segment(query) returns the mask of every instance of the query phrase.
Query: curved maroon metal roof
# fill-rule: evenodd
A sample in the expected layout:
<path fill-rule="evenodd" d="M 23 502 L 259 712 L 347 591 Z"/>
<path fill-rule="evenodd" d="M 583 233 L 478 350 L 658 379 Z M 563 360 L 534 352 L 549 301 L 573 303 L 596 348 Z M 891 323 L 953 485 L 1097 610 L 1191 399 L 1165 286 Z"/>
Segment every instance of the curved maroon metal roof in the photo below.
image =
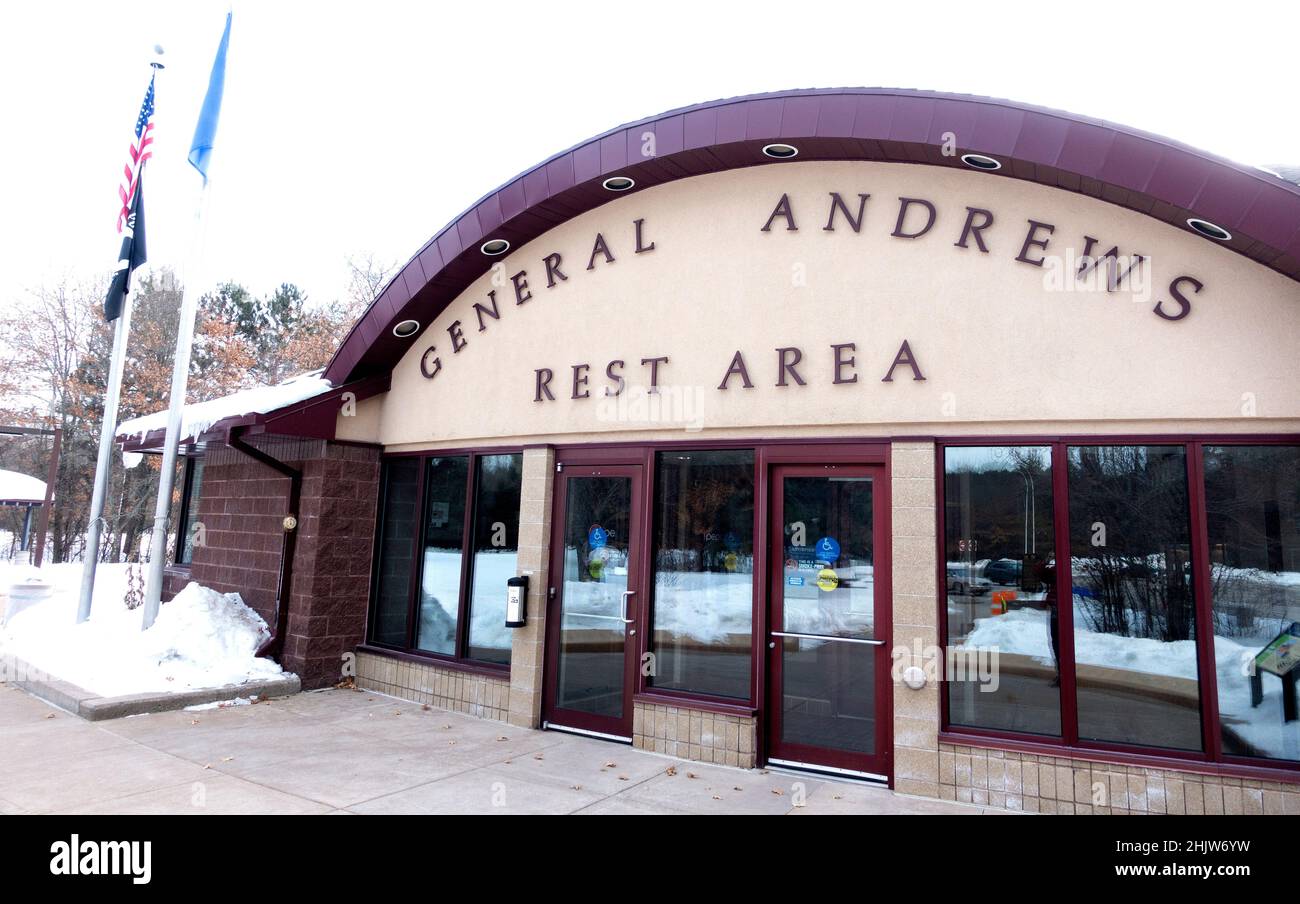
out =
<path fill-rule="evenodd" d="M 426 326 L 495 260 L 479 252 L 481 242 L 505 237 L 515 250 L 554 226 L 622 195 L 605 190 L 601 182 L 614 174 L 634 177 L 637 191 L 682 178 L 741 167 L 780 163 L 760 153 L 767 142 L 790 142 L 799 146 L 799 160 L 872 160 L 964 168 L 959 156 L 945 156 L 939 152 L 947 131 L 958 137 L 961 153 L 980 153 L 999 159 L 1003 168 L 985 175 L 1021 179 L 1085 194 L 1150 216 L 1190 232 L 1185 220 L 1196 216 L 1228 229 L 1233 237 L 1226 247 L 1300 281 L 1300 187 L 1267 173 L 1141 131 L 1059 111 L 990 98 L 899 89 L 847 88 L 798 90 L 725 99 L 674 110 L 613 129 L 554 156 L 488 194 L 438 232 L 388 284 L 342 342 L 324 374 L 335 386 L 391 369 L 414 340 L 393 337 L 392 326 L 411 318 Z M 643 133 L 655 134 L 656 156 L 642 157 Z"/>

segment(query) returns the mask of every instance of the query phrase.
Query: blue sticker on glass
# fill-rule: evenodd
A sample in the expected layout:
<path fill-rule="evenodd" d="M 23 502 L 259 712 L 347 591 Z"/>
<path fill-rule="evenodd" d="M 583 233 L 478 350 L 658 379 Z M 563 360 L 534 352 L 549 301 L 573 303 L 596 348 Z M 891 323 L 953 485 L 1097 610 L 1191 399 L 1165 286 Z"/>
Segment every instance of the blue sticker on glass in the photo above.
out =
<path fill-rule="evenodd" d="M 803 577 L 799 576 L 791 576 L 786 579 L 789 586 L 803 586 L 805 582 Z"/>
<path fill-rule="evenodd" d="M 729 550 L 734 551 L 740 548 L 740 538 L 733 532 L 728 532 L 723 538 L 724 546 Z"/>
<path fill-rule="evenodd" d="M 815 552 L 818 561 L 834 564 L 839 560 L 841 549 L 839 542 L 835 538 L 827 536 L 820 539 L 815 546 Z"/>
<path fill-rule="evenodd" d="M 608 541 L 608 532 L 599 525 L 595 525 L 590 528 L 588 540 L 590 548 L 595 549 L 599 549 L 605 547 Z"/>

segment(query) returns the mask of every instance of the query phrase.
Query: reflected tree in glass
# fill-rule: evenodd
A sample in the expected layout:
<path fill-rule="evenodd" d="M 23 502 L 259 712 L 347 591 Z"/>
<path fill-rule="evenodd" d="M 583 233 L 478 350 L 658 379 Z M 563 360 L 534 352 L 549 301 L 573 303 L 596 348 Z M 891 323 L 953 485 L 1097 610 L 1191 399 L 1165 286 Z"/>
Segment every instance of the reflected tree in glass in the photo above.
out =
<path fill-rule="evenodd" d="M 660 453 L 656 468 L 653 626 L 653 674 L 648 678 L 654 686 L 727 697 L 748 698 L 750 690 L 753 590 L 754 459 L 751 450 Z"/>
<path fill-rule="evenodd" d="M 1006 447 L 949 447 L 945 449 L 945 575 L 950 668 L 948 690 L 950 724 L 1058 736 L 1061 732 L 1059 664 L 1059 629 L 1055 577 L 1051 447 L 1044 446 Z M 996 654 L 997 676 L 990 674 Z"/>
<path fill-rule="evenodd" d="M 1280 636 L 1300 636 L 1300 489 L 1300 446 L 1205 446 L 1204 468 L 1220 736 L 1224 754 L 1300 761 L 1300 720 L 1286 721 L 1283 694 L 1294 693 L 1295 668 L 1279 676 L 1278 660 L 1264 653 Z"/>
<path fill-rule="evenodd" d="M 411 581 L 414 560 L 415 538 L 417 530 L 417 491 L 420 461 L 416 458 L 394 458 L 384 462 L 381 477 L 381 497 L 382 511 L 379 528 L 374 597 L 374 613 L 371 637 L 373 642 L 403 648 L 407 643 Z"/>
<path fill-rule="evenodd" d="M 1186 456 L 1183 446 L 1081 446 L 1069 448 L 1068 469 L 1079 737 L 1127 744 L 1197 750 L 1202 748 L 1187 483 Z"/>

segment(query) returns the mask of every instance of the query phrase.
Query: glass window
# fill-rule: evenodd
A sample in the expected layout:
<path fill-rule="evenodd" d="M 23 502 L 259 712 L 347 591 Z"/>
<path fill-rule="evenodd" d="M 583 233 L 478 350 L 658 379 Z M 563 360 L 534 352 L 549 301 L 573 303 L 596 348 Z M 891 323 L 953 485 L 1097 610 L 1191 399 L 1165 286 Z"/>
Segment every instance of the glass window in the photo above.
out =
<path fill-rule="evenodd" d="M 517 574 L 518 532 L 522 475 L 522 454 L 479 456 L 474 508 L 473 554 L 468 645 L 468 658 L 502 664 L 510 663 L 511 629 L 505 627 L 505 604 L 507 580 Z"/>
<path fill-rule="evenodd" d="M 1004 447 L 950 447 L 945 449 L 945 575 L 949 674 L 948 695 L 950 724 L 1056 736 L 1061 734 L 1058 614 L 1055 571 L 1051 448 L 1046 446 Z"/>
<path fill-rule="evenodd" d="M 373 642 L 394 646 L 406 646 L 411 582 L 417 524 L 417 492 L 420 462 L 419 458 L 395 458 L 384 461 L 381 476 L 381 515 L 379 527 L 372 635 Z"/>
<path fill-rule="evenodd" d="M 432 457 L 426 462 L 423 542 L 419 614 L 416 643 L 417 649 L 456 656 L 456 638 L 462 573 L 468 457 Z"/>
<path fill-rule="evenodd" d="M 186 461 L 186 470 L 182 508 L 181 534 L 179 544 L 180 554 L 177 558 L 177 564 L 191 564 L 195 542 L 195 528 L 198 523 L 200 499 L 205 460 L 201 458 L 188 457 Z"/>
<path fill-rule="evenodd" d="M 1203 451 L 1220 736 L 1224 755 L 1300 760 L 1300 721 L 1295 718 L 1296 679 L 1300 660 L 1300 446 L 1207 446 Z"/>
<path fill-rule="evenodd" d="M 1072 560 L 1078 735 L 1082 739 L 1185 750 L 1202 750 L 1195 614 L 1192 588 L 1186 458 L 1184 446 L 1133 446 L 1071 446 L 1068 453 L 1069 519 Z"/>
<path fill-rule="evenodd" d="M 656 467 L 653 608 L 653 674 L 648 681 L 656 687 L 746 699 L 750 696 L 753 594 L 754 456 L 752 450 L 659 453 Z"/>

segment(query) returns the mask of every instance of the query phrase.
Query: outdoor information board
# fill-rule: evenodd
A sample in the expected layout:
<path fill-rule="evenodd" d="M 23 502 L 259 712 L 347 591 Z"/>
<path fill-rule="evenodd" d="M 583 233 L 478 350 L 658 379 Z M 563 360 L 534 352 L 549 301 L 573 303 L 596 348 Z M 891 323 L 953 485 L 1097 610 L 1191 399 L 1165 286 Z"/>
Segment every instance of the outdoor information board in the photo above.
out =
<path fill-rule="evenodd" d="M 1300 623 L 1292 623 L 1272 640 L 1255 657 L 1256 668 L 1281 677 L 1285 676 L 1300 664 Z"/>
<path fill-rule="evenodd" d="M 1250 678 L 1251 707 L 1259 706 L 1263 699 L 1263 684 L 1262 673 L 1267 672 L 1281 678 L 1282 684 L 1283 722 L 1292 722 L 1300 718 L 1300 706 L 1297 699 L 1297 678 L 1300 674 L 1296 668 L 1300 663 L 1300 623 L 1293 622 L 1265 646 L 1254 658 L 1254 671 Z"/>

